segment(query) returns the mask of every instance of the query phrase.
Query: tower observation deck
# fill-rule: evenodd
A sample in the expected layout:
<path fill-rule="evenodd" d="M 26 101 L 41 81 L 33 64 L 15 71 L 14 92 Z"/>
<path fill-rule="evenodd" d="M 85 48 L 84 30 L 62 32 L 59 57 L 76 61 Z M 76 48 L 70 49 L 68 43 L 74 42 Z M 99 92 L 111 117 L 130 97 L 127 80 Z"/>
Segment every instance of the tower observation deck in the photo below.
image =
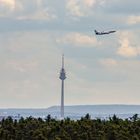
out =
<path fill-rule="evenodd" d="M 61 111 L 60 109 L 61 113 L 60 116 L 61 114 L 61 119 L 64 119 L 64 81 L 66 78 L 66 76 L 64 66 L 64 54 L 62 57 L 62 68 L 61 69 L 59 78 L 60 78 L 62 82 L 61 85 Z"/>

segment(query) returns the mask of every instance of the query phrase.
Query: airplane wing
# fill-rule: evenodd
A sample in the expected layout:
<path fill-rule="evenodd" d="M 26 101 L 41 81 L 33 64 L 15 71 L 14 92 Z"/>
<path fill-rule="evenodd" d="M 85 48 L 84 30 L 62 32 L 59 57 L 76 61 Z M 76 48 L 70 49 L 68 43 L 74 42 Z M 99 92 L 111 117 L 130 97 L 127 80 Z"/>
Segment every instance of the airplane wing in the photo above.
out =
<path fill-rule="evenodd" d="M 109 33 L 113 33 L 117 31 L 115 31 L 109 31 Z"/>

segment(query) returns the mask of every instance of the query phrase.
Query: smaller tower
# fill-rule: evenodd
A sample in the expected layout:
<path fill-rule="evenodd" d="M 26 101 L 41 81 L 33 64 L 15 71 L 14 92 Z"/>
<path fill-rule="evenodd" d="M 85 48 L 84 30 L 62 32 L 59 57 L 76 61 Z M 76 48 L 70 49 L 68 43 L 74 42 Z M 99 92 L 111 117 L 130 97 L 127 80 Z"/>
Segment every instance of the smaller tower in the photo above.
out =
<path fill-rule="evenodd" d="M 61 111 L 60 109 L 61 113 L 60 116 L 61 114 L 61 119 L 64 119 L 64 81 L 66 78 L 66 76 L 64 68 L 64 55 L 62 55 L 62 69 L 61 69 L 59 78 L 62 80 L 61 87 Z"/>

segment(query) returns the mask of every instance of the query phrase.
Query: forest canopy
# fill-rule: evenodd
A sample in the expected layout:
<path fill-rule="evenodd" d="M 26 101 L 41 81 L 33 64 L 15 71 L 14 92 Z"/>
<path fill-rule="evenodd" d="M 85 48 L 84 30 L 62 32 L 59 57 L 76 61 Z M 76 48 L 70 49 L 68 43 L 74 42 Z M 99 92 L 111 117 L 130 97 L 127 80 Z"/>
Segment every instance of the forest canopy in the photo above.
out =
<path fill-rule="evenodd" d="M 86 115 L 79 120 L 71 120 L 70 118 L 66 118 L 63 120 L 57 120 L 48 115 L 45 120 L 41 118 L 35 118 L 31 117 L 25 118 L 20 118 L 20 120 L 14 120 L 10 117 L 3 119 L 0 123 L 0 140 L 139 140 L 140 138 L 140 119 L 137 114 L 136 114 L 130 118 L 124 120 L 119 118 L 115 115 L 106 120 L 103 120 L 99 118 L 93 119 L 91 119 L 89 114 Z"/>

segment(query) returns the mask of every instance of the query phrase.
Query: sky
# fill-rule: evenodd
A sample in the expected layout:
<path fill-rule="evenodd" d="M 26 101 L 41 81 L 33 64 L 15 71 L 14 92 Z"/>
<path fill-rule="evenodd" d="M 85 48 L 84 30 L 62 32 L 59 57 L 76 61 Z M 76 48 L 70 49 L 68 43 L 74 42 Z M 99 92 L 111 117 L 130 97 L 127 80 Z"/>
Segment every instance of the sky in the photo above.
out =
<path fill-rule="evenodd" d="M 140 104 L 140 44 L 139 40 L 140 32 L 140 1 L 136 0 L 63 0 L 0 0 L 0 108 L 46 108 L 51 106 L 60 104 L 61 86 L 61 82 L 59 78 L 59 74 L 61 69 L 61 58 L 63 53 L 65 56 L 65 67 L 67 78 L 65 81 L 65 105 L 83 105 L 106 104 Z M 112 34 L 101 36 L 96 36 L 94 33 L 94 29 L 101 31 L 116 30 L 117 32 Z"/>

